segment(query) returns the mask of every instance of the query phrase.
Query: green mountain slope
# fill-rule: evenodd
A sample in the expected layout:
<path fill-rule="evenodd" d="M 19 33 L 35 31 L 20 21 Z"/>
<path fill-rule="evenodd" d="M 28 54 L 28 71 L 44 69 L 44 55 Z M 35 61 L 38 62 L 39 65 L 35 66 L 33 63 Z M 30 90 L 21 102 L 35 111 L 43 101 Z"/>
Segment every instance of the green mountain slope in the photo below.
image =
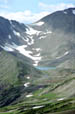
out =
<path fill-rule="evenodd" d="M 26 92 L 29 92 L 34 90 L 36 89 L 32 89 L 28 90 L 28 88 L 24 87 L 24 84 L 28 82 L 29 84 L 30 82 L 31 88 L 34 82 L 34 80 L 38 79 L 39 74 L 41 75 L 39 71 L 34 68 L 32 67 L 34 66 L 29 65 L 21 60 L 15 56 L 11 54 L 4 51 L 1 51 L 0 54 L 0 106 L 8 105 L 9 104 L 13 102 L 18 98 L 22 96 L 20 95 L 26 94 Z M 28 81 L 27 77 L 28 77 L 32 78 Z M 34 85 L 33 87 L 35 88 Z"/>

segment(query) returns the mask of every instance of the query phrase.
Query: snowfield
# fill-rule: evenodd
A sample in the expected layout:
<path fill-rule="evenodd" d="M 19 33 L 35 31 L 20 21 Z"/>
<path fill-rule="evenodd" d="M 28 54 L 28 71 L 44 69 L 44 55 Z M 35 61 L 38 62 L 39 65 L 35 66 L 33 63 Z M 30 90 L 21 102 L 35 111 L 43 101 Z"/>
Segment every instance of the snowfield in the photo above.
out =
<path fill-rule="evenodd" d="M 6 43 L 4 47 L 2 45 L 1 47 L 6 51 L 10 51 L 11 52 L 15 50 L 16 50 L 23 55 L 26 56 L 34 61 L 34 64 L 32 65 L 37 66 L 39 62 L 42 58 L 40 55 L 40 53 L 36 53 L 38 54 L 32 56 L 31 54 L 33 54 L 33 52 L 28 50 L 26 50 L 27 46 L 28 45 L 23 45 L 19 46 L 12 42 L 12 45 L 7 43 Z M 38 48 L 34 49 L 38 51 L 37 52 L 41 49 Z"/>
<path fill-rule="evenodd" d="M 38 31 L 34 29 L 33 28 L 28 26 L 27 30 L 26 28 L 26 33 L 29 35 L 38 35 L 42 32 L 40 31 Z"/>
<path fill-rule="evenodd" d="M 40 26 L 41 26 L 45 23 L 43 22 L 37 22 L 39 23 L 35 23 L 35 25 Z"/>

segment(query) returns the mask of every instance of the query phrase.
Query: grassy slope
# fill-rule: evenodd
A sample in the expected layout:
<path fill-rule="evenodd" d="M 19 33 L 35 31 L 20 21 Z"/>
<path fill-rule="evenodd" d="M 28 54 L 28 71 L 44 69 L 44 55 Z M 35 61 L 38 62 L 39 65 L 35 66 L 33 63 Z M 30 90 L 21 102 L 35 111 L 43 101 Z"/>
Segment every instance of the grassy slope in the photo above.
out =
<path fill-rule="evenodd" d="M 12 55 L 12 54 L 2 51 L 0 53 L 0 106 L 4 106 L 9 104 L 16 100 L 17 98 L 21 97 L 21 94 L 23 97 L 23 93 L 24 95 L 27 91 L 31 92 L 29 91 L 32 91 L 32 87 L 30 90 L 25 90 L 27 89 L 24 87 L 24 83 L 26 83 L 28 81 L 26 77 L 29 76 L 31 77 L 30 83 L 33 84 L 34 79 L 38 79 L 38 74 L 41 73 L 36 70 L 30 65 L 29 65 L 21 60 L 22 59 L 15 58 L 17 57 Z M 23 99 L 23 98 L 24 97 L 20 98 Z"/>
<path fill-rule="evenodd" d="M 2 114 L 3 111 L 3 114 L 15 114 L 13 113 L 18 114 L 75 114 L 72 112 L 75 112 L 75 98 L 70 98 L 72 99 L 68 99 L 61 101 L 55 101 L 50 103 L 44 104 L 44 102 L 41 106 L 44 106 L 41 108 L 34 109 L 33 107 L 37 106 L 37 105 L 31 104 L 31 105 L 24 103 L 26 102 L 20 103 L 19 104 L 12 106 L 14 105 L 12 105 L 8 107 L 6 107 L 2 109 L 0 109 L 1 114 Z M 39 106 L 41 105 L 38 105 Z"/>
<path fill-rule="evenodd" d="M 8 83 L 13 84 L 14 81 L 14 84 L 17 80 L 17 76 L 19 75 L 17 64 L 15 57 L 13 57 L 5 52 L 0 52 L 0 79 L 2 83 L 4 82 L 8 84 Z"/>
<path fill-rule="evenodd" d="M 5 52 L 0 52 L 0 81 L 1 79 L 0 86 L 0 90 L 1 88 L 0 95 L 0 105 L 7 105 L 9 104 L 18 98 L 24 99 L 23 100 L 17 104 L 3 107 L 4 108 L 0 108 L 0 112 L 4 114 L 20 114 L 18 113 L 25 114 L 51 114 L 49 113 L 58 114 L 69 114 L 69 112 L 75 109 L 75 103 L 74 90 L 75 78 L 75 74 L 74 69 L 63 69 L 55 70 L 44 72 L 43 73 L 43 77 L 42 77 L 38 80 L 34 80 L 36 79 L 34 75 L 32 79 L 31 78 L 31 83 L 35 84 L 33 85 L 38 85 L 42 84 L 43 85 L 47 84 L 47 87 L 44 88 L 42 87 L 38 89 L 36 87 L 36 89 L 31 86 L 26 90 L 23 88 L 23 84 L 28 81 L 27 80 L 25 76 L 31 76 L 31 74 L 29 74 L 29 71 L 31 71 L 30 73 L 34 71 L 37 76 L 37 70 L 36 72 L 33 68 L 31 69 L 26 63 L 26 65 L 21 62 L 23 61 L 20 61 L 15 57 L 12 55 Z M 25 92 L 25 91 L 29 91 L 29 93 L 32 92 L 33 96 L 29 98 L 26 98 L 24 94 Z M 36 106 L 45 106 L 42 108 L 34 109 L 32 108 Z M 66 98 L 63 100 L 57 101 L 61 98 Z M 33 90 L 35 89 L 35 91 Z M 21 97 L 22 94 L 22 98 Z M 11 101 L 9 102 L 7 101 Z M 56 77 L 53 77 L 54 76 Z M 63 89 L 64 88 L 66 89 Z"/>
<path fill-rule="evenodd" d="M 51 83 L 53 84 L 52 80 L 49 86 L 49 84 L 48 83 L 48 87 L 39 89 L 40 90 L 35 90 L 37 91 L 33 92 L 33 96 L 29 98 L 26 98 L 25 101 L 19 103 L 14 105 L 9 105 L 11 106 L 5 107 L 0 109 L 1 114 L 2 114 L 3 111 L 3 114 L 21 114 L 19 113 L 24 114 L 31 114 L 29 113 L 34 114 L 70 114 L 75 112 L 75 99 L 74 94 L 72 97 L 70 96 L 67 97 L 67 91 L 64 91 L 66 90 L 59 92 L 61 91 L 56 91 L 58 90 L 62 90 L 64 85 L 66 89 L 67 85 L 69 85 L 71 91 L 72 88 L 74 88 L 73 85 L 69 84 L 72 82 L 74 82 L 75 78 L 75 74 L 73 72 L 73 75 L 71 71 L 68 75 L 68 76 L 64 81 L 63 79 L 60 83 L 56 83 L 56 85 L 54 81 L 54 86 L 51 86 Z M 36 109 L 34 109 L 32 108 L 36 106 L 44 106 L 44 107 Z M 66 96 L 64 100 L 57 100 L 64 97 L 64 95 Z M 66 72 L 65 75 L 67 75 Z M 71 83 L 73 84 L 75 83 Z M 60 88 L 62 89 L 59 89 Z"/>

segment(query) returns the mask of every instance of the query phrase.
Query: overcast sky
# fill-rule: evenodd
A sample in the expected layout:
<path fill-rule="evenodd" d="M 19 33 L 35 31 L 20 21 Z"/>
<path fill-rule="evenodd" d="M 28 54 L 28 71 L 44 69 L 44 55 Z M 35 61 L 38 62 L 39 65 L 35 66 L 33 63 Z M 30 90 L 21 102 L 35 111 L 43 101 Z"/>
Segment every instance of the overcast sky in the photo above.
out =
<path fill-rule="evenodd" d="M 6 18 L 15 20 L 25 23 L 30 23 L 34 22 L 47 15 L 55 11 L 65 9 L 71 7 L 75 7 L 75 0 L 0 0 L 0 16 L 6 17 Z"/>

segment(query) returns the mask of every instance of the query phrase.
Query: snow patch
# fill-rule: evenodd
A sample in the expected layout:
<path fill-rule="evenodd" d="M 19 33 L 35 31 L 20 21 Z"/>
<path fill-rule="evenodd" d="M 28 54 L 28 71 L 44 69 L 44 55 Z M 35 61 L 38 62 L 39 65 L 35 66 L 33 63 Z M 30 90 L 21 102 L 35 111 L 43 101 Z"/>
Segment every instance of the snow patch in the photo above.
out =
<path fill-rule="evenodd" d="M 15 49 L 19 51 L 19 53 L 23 54 L 23 55 L 28 57 L 31 58 L 31 55 L 29 55 L 33 53 L 32 52 L 25 49 L 27 46 L 25 45 L 21 45 L 23 46 L 19 46 Z"/>
<path fill-rule="evenodd" d="M 10 47 L 6 46 L 2 47 L 4 46 L 1 46 L 5 51 L 11 52 L 15 51 Z"/>
<path fill-rule="evenodd" d="M 61 101 L 65 99 L 64 98 L 61 98 L 57 99 L 57 101 Z"/>
<path fill-rule="evenodd" d="M 69 51 L 68 51 L 63 54 L 65 55 L 69 54 Z"/>
<path fill-rule="evenodd" d="M 41 59 L 41 57 L 34 57 L 31 55 L 29 55 L 33 53 L 32 52 L 25 49 L 27 46 L 25 45 L 21 46 L 19 46 L 15 49 L 17 50 L 22 54 L 25 56 L 29 57 L 30 58 L 35 61 L 37 60 L 40 61 Z"/>
<path fill-rule="evenodd" d="M 38 52 L 42 50 L 39 48 L 34 48 L 32 49 Z"/>
<path fill-rule="evenodd" d="M 39 53 L 33 56 L 37 57 L 35 56 L 40 56 L 40 53 Z"/>
<path fill-rule="evenodd" d="M 58 59 L 59 59 L 63 57 L 68 54 L 69 54 L 69 51 L 68 51 L 64 53 L 64 55 L 57 57 L 55 58 Z"/>
<path fill-rule="evenodd" d="M 27 45 L 31 45 L 34 44 L 34 39 L 33 39 L 33 36 L 31 36 L 29 35 L 26 37 L 26 39 L 25 39 L 22 37 L 22 39 L 27 42 Z M 31 39 L 29 40 L 29 39 Z M 32 40 L 30 41 L 30 40 Z"/>
<path fill-rule="evenodd" d="M 72 12 L 75 16 L 75 10 L 74 10 Z"/>
<path fill-rule="evenodd" d="M 8 35 L 8 38 L 11 39 L 11 35 Z"/>
<path fill-rule="evenodd" d="M 39 61 L 34 61 L 36 62 L 32 65 L 36 67 L 37 66 L 38 66 Z"/>
<path fill-rule="evenodd" d="M 37 51 L 38 51 L 42 50 L 39 48 L 34 49 Z"/>
<path fill-rule="evenodd" d="M 29 75 L 27 78 L 28 79 L 30 79 Z"/>
<path fill-rule="evenodd" d="M 33 28 L 28 26 L 27 30 L 26 28 L 26 33 L 29 35 L 39 35 L 41 31 L 38 31 L 34 29 Z"/>
<path fill-rule="evenodd" d="M 41 26 L 45 23 L 43 22 L 39 22 L 34 25 Z"/>
<path fill-rule="evenodd" d="M 10 19 L 10 24 L 11 24 L 13 28 L 15 28 L 15 24 L 14 26 L 11 20 Z"/>
<path fill-rule="evenodd" d="M 33 109 L 36 109 L 44 107 L 45 106 L 37 106 L 33 107 Z"/>
<path fill-rule="evenodd" d="M 25 96 L 28 98 L 34 96 L 32 95 L 34 94 L 30 94 Z"/>
<path fill-rule="evenodd" d="M 31 42 L 28 42 L 28 45 L 30 45 L 34 44 L 34 41 L 33 36 L 30 36 Z"/>
<path fill-rule="evenodd" d="M 28 82 L 24 84 L 25 87 L 29 87 L 30 83 L 31 82 Z"/>
<path fill-rule="evenodd" d="M 29 43 L 29 38 L 27 37 L 26 39 L 22 37 L 22 39 L 28 43 Z"/>
<path fill-rule="evenodd" d="M 43 35 L 51 34 L 53 32 L 48 30 L 42 34 L 45 34 Z"/>
<path fill-rule="evenodd" d="M 14 29 L 13 32 L 16 36 L 21 37 L 20 33 L 15 31 Z"/>
<path fill-rule="evenodd" d="M 65 12 L 64 10 L 64 14 L 67 14 L 66 10 Z"/>

